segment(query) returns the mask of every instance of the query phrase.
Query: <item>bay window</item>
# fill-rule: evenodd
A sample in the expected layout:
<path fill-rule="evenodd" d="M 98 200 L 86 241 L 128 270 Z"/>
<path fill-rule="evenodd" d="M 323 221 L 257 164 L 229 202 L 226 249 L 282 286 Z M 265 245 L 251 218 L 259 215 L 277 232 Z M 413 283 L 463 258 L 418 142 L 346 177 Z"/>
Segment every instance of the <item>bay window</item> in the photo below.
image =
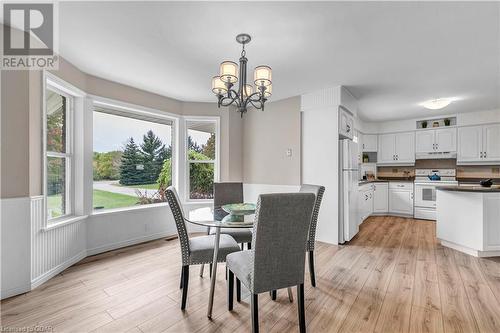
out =
<path fill-rule="evenodd" d="M 73 108 L 74 98 L 54 87 L 48 85 L 45 94 L 45 164 L 46 168 L 45 175 L 45 187 L 47 211 L 47 220 L 50 221 L 73 214 L 73 200 L 74 196 L 72 191 L 73 167 Z"/>
<path fill-rule="evenodd" d="M 114 108 L 95 106 L 93 115 L 93 211 L 131 207 L 166 202 L 165 191 L 168 186 L 172 185 L 173 156 L 172 152 L 173 120 L 168 118 L 137 112 L 131 112 Z"/>
<path fill-rule="evenodd" d="M 213 183 L 218 180 L 218 121 L 215 119 L 202 118 L 198 119 L 190 119 L 186 120 L 186 147 L 187 169 L 187 197 L 188 201 L 197 200 L 209 200 L 213 199 Z"/>

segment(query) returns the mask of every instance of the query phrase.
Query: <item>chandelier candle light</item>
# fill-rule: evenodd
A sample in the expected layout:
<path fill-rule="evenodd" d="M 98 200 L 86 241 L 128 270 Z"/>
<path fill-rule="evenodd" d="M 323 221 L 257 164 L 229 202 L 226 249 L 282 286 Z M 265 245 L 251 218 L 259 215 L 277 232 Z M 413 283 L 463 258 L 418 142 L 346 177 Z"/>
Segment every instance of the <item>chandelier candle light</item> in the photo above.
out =
<path fill-rule="evenodd" d="M 267 100 L 272 94 L 272 71 L 270 67 L 265 65 L 257 66 L 254 71 L 254 75 L 255 93 L 253 85 L 247 83 L 247 61 L 245 47 L 251 40 L 250 35 L 243 33 L 236 36 L 236 41 L 242 45 L 242 49 L 241 56 L 239 60 L 239 74 L 238 71 L 238 64 L 231 61 L 225 61 L 220 64 L 220 68 L 219 75 L 212 78 L 212 92 L 217 96 L 218 102 L 218 107 L 223 106 L 228 106 L 235 104 L 242 116 L 247 110 L 249 104 L 257 109 L 264 110 L 264 105 Z M 239 86 L 238 91 L 231 88 L 239 81 Z"/>

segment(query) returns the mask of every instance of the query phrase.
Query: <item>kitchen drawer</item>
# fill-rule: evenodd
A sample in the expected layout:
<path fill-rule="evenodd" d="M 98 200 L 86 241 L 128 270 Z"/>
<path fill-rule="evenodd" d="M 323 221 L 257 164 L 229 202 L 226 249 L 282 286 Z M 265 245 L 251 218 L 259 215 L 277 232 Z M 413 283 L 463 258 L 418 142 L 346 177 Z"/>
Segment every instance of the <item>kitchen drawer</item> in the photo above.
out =
<path fill-rule="evenodd" d="M 389 182 L 389 189 L 404 189 L 408 190 L 413 191 L 413 183 L 409 182 Z"/>
<path fill-rule="evenodd" d="M 373 189 L 374 186 L 373 183 L 366 183 L 368 184 L 363 184 L 358 186 L 358 191 L 361 192 L 367 191 L 371 189 Z"/>

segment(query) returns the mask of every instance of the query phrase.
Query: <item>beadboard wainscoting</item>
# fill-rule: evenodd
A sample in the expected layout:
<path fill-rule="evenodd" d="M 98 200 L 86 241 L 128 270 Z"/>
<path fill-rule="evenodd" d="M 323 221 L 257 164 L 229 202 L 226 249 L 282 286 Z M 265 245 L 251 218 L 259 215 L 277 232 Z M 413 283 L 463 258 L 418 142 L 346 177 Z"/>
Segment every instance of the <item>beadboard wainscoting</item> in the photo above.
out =
<path fill-rule="evenodd" d="M 86 257 L 87 253 L 86 248 L 86 229 L 85 220 L 82 220 L 48 229 L 44 228 L 44 196 L 31 197 L 31 288 L 35 288 L 75 263 Z"/>
<path fill-rule="evenodd" d="M 97 213 L 89 216 L 86 222 L 87 226 L 87 255 L 92 255 L 156 239 L 177 235 L 176 226 L 171 211 L 167 204 L 158 204 L 147 207 L 140 207 L 115 211 L 111 210 Z"/>
<path fill-rule="evenodd" d="M 30 197 L 19 197 L 17 198 L 3 198 L 0 200 L 1 224 L 1 280 L 1 299 L 29 291 L 31 289 L 30 278 L 30 203 Z"/>

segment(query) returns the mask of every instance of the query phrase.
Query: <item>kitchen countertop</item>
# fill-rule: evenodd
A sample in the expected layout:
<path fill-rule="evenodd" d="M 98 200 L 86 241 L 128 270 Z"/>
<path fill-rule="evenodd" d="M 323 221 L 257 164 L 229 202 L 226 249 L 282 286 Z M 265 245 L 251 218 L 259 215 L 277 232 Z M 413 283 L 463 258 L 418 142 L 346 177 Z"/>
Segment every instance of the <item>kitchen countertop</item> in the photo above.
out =
<path fill-rule="evenodd" d="M 496 192 L 500 193 L 500 185 L 494 185 L 491 187 L 484 187 L 477 185 L 467 185 L 463 186 L 455 186 L 437 187 L 437 190 L 447 191 L 464 192 L 473 192 L 492 193 L 496 193 Z"/>
<path fill-rule="evenodd" d="M 394 179 L 384 179 L 366 180 L 360 180 L 358 183 L 359 186 L 372 183 L 378 183 L 397 182 L 409 182 L 413 183 L 415 181 L 411 179 L 402 178 L 404 179 L 392 178 Z"/>

